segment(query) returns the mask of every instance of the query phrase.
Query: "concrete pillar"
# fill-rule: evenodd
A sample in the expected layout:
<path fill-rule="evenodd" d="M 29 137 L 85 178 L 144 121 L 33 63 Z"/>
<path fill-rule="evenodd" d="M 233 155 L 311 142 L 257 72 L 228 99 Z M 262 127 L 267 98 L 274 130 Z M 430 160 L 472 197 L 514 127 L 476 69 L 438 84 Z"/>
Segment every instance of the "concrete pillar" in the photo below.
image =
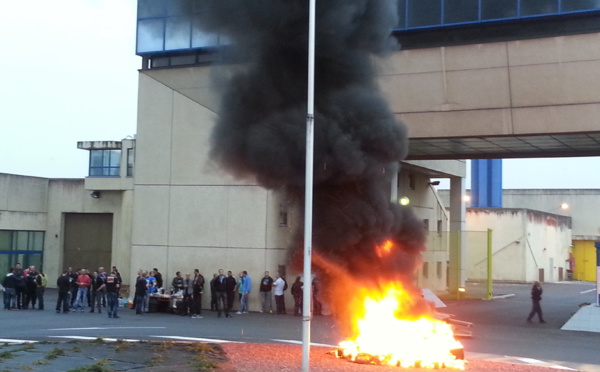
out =
<path fill-rule="evenodd" d="M 464 287 L 466 278 L 465 261 L 466 263 L 466 246 L 464 236 L 465 227 L 466 211 L 464 200 L 465 190 L 465 179 L 460 177 L 450 177 L 450 229 L 449 276 L 449 289 L 450 293 L 457 293 L 459 287 Z"/>

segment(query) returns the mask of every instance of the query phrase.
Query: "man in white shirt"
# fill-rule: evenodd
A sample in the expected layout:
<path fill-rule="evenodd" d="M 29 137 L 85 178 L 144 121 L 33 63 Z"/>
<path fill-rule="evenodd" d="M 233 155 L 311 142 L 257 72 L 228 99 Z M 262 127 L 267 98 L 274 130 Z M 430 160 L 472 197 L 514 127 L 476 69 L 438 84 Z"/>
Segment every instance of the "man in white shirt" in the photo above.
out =
<path fill-rule="evenodd" d="M 280 274 L 277 274 L 276 279 L 273 285 L 276 307 L 277 314 L 285 314 L 284 296 L 284 292 L 285 282 L 282 278 Z"/>

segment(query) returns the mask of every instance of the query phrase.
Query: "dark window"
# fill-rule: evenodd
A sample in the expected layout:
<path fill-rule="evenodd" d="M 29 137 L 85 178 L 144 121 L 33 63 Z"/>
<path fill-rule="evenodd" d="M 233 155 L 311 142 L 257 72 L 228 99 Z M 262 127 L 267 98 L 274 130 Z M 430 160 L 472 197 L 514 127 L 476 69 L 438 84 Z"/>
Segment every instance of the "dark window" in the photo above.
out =
<path fill-rule="evenodd" d="M 501 19 L 517 17 L 518 13 L 517 10 L 517 6 L 518 0 L 481 0 L 481 19 L 486 20 Z"/>
<path fill-rule="evenodd" d="M 436 262 L 436 277 L 439 279 L 443 278 L 442 277 L 442 263 L 443 262 L 440 261 Z"/>
<path fill-rule="evenodd" d="M 4 275 L 12 267 L 17 263 L 21 263 L 23 268 L 32 265 L 39 269 L 42 268 L 43 262 L 44 238 L 45 233 L 42 231 L 27 231 L 5 230 L 0 230 L 0 275 Z"/>
<path fill-rule="evenodd" d="M 424 278 L 428 278 L 428 273 L 429 275 L 428 270 L 429 272 L 428 267 L 428 262 L 424 262 L 423 265 L 422 269 L 423 275 Z"/>
<path fill-rule="evenodd" d="M 288 225 L 288 208 L 287 204 L 280 204 L 279 213 L 279 226 L 282 227 L 287 227 Z"/>
<path fill-rule="evenodd" d="M 408 27 L 419 27 L 437 25 L 441 23 L 441 0 L 408 0 L 407 10 L 408 8 Z"/>
<path fill-rule="evenodd" d="M 168 0 L 167 5 L 167 15 L 188 15 L 192 11 L 192 7 L 193 1 L 191 0 Z"/>
<path fill-rule="evenodd" d="M 416 184 L 415 175 L 411 173 L 410 175 L 409 173 L 409 186 L 411 190 L 415 190 L 416 186 Z"/>
<path fill-rule="evenodd" d="M 566 12 L 581 11 L 600 8 L 600 3 L 596 0 L 561 0 L 561 11 Z"/>
<path fill-rule="evenodd" d="M 116 177 L 120 176 L 120 162 L 121 150 L 90 150 L 90 157 L 89 176 L 100 177 Z"/>
<path fill-rule="evenodd" d="M 138 0 L 138 19 L 141 18 L 158 17 L 162 17 L 167 15 L 167 0 Z M 175 1 L 171 0 L 168 2 Z"/>
<path fill-rule="evenodd" d="M 441 220 L 437 220 L 437 231 L 438 235 L 441 235 L 443 230 L 443 221 Z"/>
<path fill-rule="evenodd" d="M 520 16 L 531 16 L 547 14 L 556 13 L 558 12 L 558 0 L 520 0 Z"/>
<path fill-rule="evenodd" d="M 479 19 L 479 10 L 478 6 L 479 0 L 445 0 L 444 7 L 444 24 L 462 23 L 471 22 L 477 22 Z"/>
<path fill-rule="evenodd" d="M 134 173 L 133 168 L 134 170 L 134 161 L 135 151 L 133 148 L 129 148 L 128 150 L 127 148 L 127 177 L 132 177 Z"/>
<path fill-rule="evenodd" d="M 423 222 L 424 229 L 427 231 L 429 231 L 429 219 L 424 219 Z"/>

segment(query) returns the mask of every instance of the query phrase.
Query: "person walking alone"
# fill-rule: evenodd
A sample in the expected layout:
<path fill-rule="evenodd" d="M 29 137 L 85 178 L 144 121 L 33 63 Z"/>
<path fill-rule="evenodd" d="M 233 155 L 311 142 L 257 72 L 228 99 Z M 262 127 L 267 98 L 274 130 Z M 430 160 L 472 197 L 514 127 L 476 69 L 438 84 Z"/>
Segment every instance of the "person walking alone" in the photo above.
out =
<path fill-rule="evenodd" d="M 527 319 L 527 323 L 532 323 L 532 319 L 536 313 L 538 315 L 539 323 L 547 323 L 543 318 L 542 311 L 540 304 L 542 297 L 543 290 L 539 281 L 536 281 L 532 287 L 531 293 L 532 305 L 532 309 Z"/>

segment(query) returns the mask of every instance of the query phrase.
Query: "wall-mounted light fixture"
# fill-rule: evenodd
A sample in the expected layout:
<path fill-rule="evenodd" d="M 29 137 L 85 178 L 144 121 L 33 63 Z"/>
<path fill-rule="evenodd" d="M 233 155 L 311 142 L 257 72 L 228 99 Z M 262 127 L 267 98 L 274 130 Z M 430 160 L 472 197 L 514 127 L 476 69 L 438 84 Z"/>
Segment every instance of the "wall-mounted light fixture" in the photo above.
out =
<path fill-rule="evenodd" d="M 99 199 L 101 197 L 101 193 L 98 191 L 92 191 L 90 195 L 91 197 L 95 199 Z"/>
<path fill-rule="evenodd" d="M 410 199 L 407 197 L 405 196 L 399 199 L 399 204 L 403 205 L 404 206 L 405 206 L 410 204 Z"/>
<path fill-rule="evenodd" d="M 440 181 L 438 180 L 434 181 L 432 181 L 428 182 L 428 185 L 435 186 L 436 186 L 440 185 Z"/>

